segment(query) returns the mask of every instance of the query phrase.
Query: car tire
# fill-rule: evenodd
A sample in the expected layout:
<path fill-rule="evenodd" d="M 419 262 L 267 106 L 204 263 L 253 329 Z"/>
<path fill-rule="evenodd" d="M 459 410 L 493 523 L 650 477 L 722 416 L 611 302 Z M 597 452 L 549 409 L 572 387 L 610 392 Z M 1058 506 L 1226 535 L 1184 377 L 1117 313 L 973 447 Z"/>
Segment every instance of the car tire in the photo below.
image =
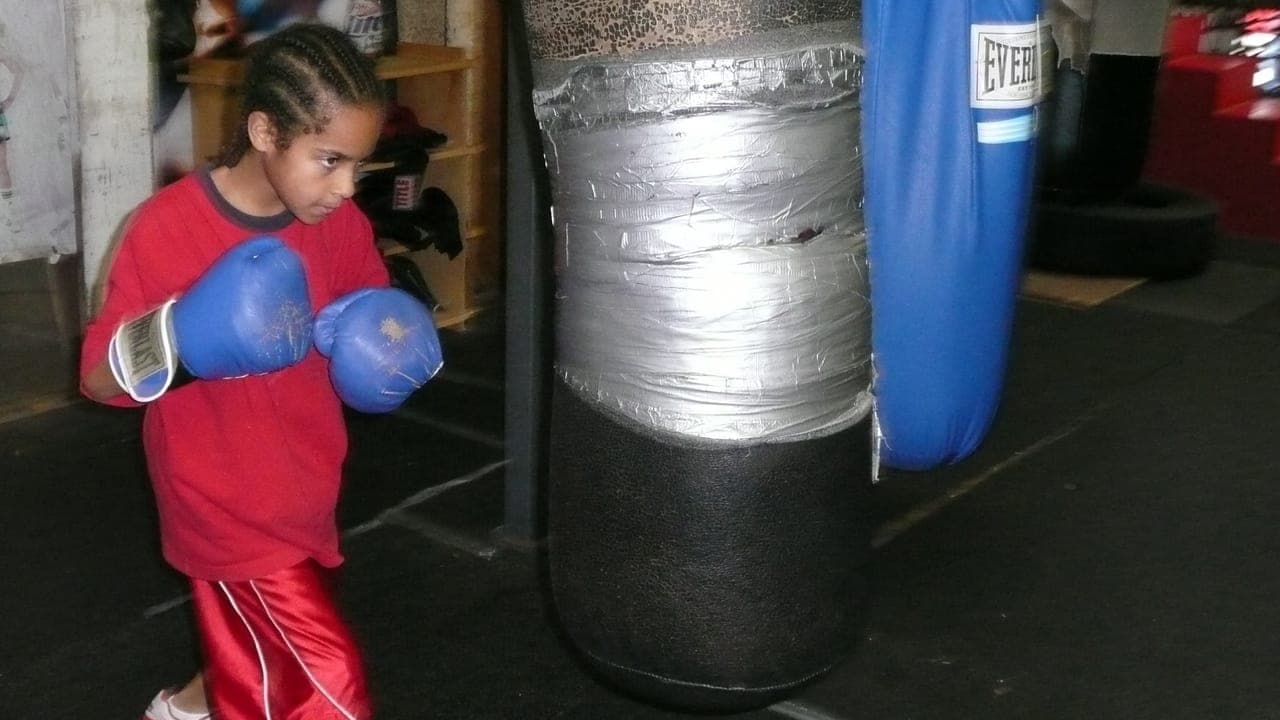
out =
<path fill-rule="evenodd" d="M 1070 274 L 1149 277 L 1159 279 L 1174 279 L 1200 274 L 1211 260 L 1216 242 L 1218 209 L 1210 199 L 1180 189 L 1147 183 L 1139 183 L 1114 200 L 1086 202 L 1040 199 L 1035 206 L 1032 231 L 1029 238 L 1028 262 L 1033 268 Z"/>

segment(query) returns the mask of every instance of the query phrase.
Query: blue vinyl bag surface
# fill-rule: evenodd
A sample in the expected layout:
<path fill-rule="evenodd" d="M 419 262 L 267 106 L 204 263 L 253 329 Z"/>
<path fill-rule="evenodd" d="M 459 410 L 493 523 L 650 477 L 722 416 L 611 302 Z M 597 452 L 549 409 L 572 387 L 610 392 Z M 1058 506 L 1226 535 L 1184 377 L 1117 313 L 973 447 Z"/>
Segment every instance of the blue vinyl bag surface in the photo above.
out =
<path fill-rule="evenodd" d="M 866 204 L 872 309 L 872 345 L 880 464 L 917 471 L 960 460 L 974 451 L 989 430 L 1002 390 L 1034 177 L 1036 115 L 1044 78 L 1052 77 L 1041 52 L 1048 38 L 1036 0 L 933 0 L 929 1 L 867 0 L 864 4 L 864 40 L 868 50 L 863 102 Z"/>

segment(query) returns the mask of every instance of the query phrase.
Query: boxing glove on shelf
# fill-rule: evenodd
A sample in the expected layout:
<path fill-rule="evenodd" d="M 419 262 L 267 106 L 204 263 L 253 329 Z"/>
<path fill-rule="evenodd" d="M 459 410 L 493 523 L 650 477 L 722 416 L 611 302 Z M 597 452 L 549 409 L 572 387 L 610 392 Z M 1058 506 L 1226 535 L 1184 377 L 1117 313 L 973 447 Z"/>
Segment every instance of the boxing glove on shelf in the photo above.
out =
<path fill-rule="evenodd" d="M 429 310 L 409 294 L 397 288 L 366 288 L 342 296 L 325 307 L 317 314 L 313 333 L 315 344 L 320 353 L 330 358 L 329 376 L 339 397 L 352 408 L 367 413 L 385 413 L 396 409 L 415 391 L 435 375 L 443 365 L 442 353 L 434 320 Z"/>
<path fill-rule="evenodd" d="M 185 293 L 138 318 L 121 324 L 108 346 L 108 363 L 117 382 L 132 398 L 142 403 L 154 400 L 168 390 L 183 369 L 195 378 L 210 379 L 232 378 L 273 372 L 297 363 L 306 355 L 311 345 L 312 313 L 301 259 L 278 238 L 265 236 L 245 241 L 224 253 Z"/>

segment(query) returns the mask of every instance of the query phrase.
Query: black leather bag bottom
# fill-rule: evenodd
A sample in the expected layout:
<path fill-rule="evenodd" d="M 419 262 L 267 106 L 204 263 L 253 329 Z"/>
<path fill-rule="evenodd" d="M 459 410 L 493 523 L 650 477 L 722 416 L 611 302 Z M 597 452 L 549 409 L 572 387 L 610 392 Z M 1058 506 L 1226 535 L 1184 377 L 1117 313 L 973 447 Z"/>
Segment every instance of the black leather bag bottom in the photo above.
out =
<path fill-rule="evenodd" d="M 828 437 L 796 442 L 741 447 L 678 445 L 589 405 L 558 380 L 553 389 L 549 467 L 548 550 L 552 593 L 562 626 L 593 669 L 617 687 L 655 703 L 698 710 L 733 711 L 770 704 L 834 666 L 850 652 L 865 611 L 866 587 L 863 566 L 870 552 L 870 418 Z"/>

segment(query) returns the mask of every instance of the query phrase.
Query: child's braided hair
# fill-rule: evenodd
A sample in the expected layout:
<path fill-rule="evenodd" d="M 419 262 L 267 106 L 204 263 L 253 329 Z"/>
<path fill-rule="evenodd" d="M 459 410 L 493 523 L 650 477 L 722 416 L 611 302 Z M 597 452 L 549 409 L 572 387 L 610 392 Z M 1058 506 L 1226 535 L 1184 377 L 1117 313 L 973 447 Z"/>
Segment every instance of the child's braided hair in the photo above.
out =
<path fill-rule="evenodd" d="M 302 134 L 322 132 L 331 119 L 326 113 L 332 101 L 345 106 L 360 105 L 382 108 L 386 101 L 385 88 L 375 73 L 372 61 L 360 53 L 351 41 L 339 30 L 319 23 L 296 23 L 252 45 L 245 69 L 239 123 L 235 133 L 221 152 L 217 163 L 231 167 L 239 162 L 251 146 L 247 130 L 247 119 L 251 112 L 262 111 L 272 118 L 277 132 L 277 148 L 286 149 L 292 140 Z"/>

